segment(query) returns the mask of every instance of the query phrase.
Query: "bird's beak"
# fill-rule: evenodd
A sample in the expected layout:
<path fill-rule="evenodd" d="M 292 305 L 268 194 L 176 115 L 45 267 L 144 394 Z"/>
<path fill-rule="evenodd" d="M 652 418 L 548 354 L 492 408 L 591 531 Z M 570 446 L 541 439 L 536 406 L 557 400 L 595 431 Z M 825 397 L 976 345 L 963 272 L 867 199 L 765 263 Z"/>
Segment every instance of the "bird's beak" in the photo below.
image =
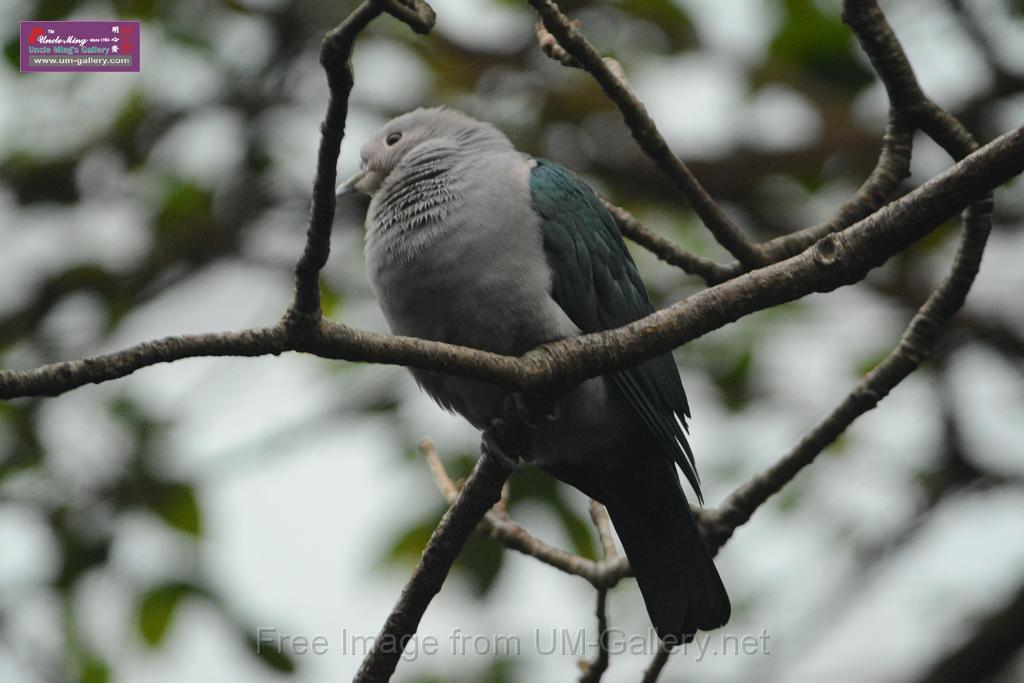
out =
<path fill-rule="evenodd" d="M 364 178 L 366 174 L 365 169 L 360 169 L 357 173 L 347 180 L 336 187 L 336 196 L 339 197 L 357 193 L 362 191 L 358 185 Z"/>

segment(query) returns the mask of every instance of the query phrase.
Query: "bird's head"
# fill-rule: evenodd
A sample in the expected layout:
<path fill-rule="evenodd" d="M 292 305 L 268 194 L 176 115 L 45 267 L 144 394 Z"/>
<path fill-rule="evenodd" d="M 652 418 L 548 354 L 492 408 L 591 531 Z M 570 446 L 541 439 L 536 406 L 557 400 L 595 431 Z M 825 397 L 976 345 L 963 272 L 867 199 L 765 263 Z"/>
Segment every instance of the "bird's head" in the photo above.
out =
<path fill-rule="evenodd" d="M 469 152 L 485 152 L 501 149 L 512 150 L 512 145 L 504 134 L 490 124 L 479 121 L 454 109 L 443 107 L 422 108 L 400 115 L 387 123 L 363 145 L 361 151 L 361 171 L 337 188 L 338 195 L 360 192 L 372 195 L 380 188 L 395 169 L 425 161 L 435 161 L 446 156 Z"/>

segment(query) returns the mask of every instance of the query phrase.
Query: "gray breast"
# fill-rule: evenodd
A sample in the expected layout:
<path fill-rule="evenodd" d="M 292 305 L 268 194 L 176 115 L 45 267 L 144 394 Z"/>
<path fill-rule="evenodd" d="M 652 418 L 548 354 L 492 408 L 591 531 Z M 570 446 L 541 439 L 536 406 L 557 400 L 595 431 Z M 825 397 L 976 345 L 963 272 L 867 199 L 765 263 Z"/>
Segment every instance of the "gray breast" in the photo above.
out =
<path fill-rule="evenodd" d="M 431 157 L 421 166 L 395 170 L 372 201 L 367 220 L 366 259 L 370 280 L 393 333 L 448 342 L 506 354 L 519 354 L 542 343 L 578 333 L 577 329 L 550 296 L 551 274 L 544 256 L 539 220 L 532 210 L 528 185 L 530 166 L 520 154 L 514 152 L 465 158 L 454 155 Z M 479 427 L 486 425 L 504 393 L 489 385 L 435 373 L 415 372 L 418 381 L 442 405 L 462 414 Z"/>

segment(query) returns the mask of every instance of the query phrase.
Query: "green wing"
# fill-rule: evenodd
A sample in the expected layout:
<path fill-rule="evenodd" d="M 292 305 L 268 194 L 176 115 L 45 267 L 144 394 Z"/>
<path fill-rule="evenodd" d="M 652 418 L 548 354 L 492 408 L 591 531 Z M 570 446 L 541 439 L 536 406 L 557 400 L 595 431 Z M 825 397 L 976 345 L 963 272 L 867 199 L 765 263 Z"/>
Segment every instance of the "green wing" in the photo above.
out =
<path fill-rule="evenodd" d="M 567 169 L 553 162 L 537 159 L 530 181 L 533 208 L 541 218 L 545 254 L 553 275 L 553 298 L 585 334 L 620 327 L 654 312 L 645 287 L 614 220 L 591 189 Z M 685 421 L 690 416 L 687 401 L 672 355 L 667 353 L 648 360 L 634 367 L 611 375 L 614 382 L 649 429 L 657 436 L 665 454 L 679 464 L 702 503 L 699 479 L 685 430 Z"/>

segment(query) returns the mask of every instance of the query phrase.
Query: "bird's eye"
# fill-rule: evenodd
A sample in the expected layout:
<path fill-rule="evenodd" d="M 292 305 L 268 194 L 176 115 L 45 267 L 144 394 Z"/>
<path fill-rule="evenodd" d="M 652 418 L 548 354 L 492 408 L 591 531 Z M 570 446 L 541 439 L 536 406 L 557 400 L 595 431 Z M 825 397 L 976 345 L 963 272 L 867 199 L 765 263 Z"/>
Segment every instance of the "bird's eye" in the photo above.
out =
<path fill-rule="evenodd" d="M 386 141 L 387 146 L 391 146 L 395 144 L 400 140 L 402 136 L 402 132 L 393 132 L 387 136 Z"/>

